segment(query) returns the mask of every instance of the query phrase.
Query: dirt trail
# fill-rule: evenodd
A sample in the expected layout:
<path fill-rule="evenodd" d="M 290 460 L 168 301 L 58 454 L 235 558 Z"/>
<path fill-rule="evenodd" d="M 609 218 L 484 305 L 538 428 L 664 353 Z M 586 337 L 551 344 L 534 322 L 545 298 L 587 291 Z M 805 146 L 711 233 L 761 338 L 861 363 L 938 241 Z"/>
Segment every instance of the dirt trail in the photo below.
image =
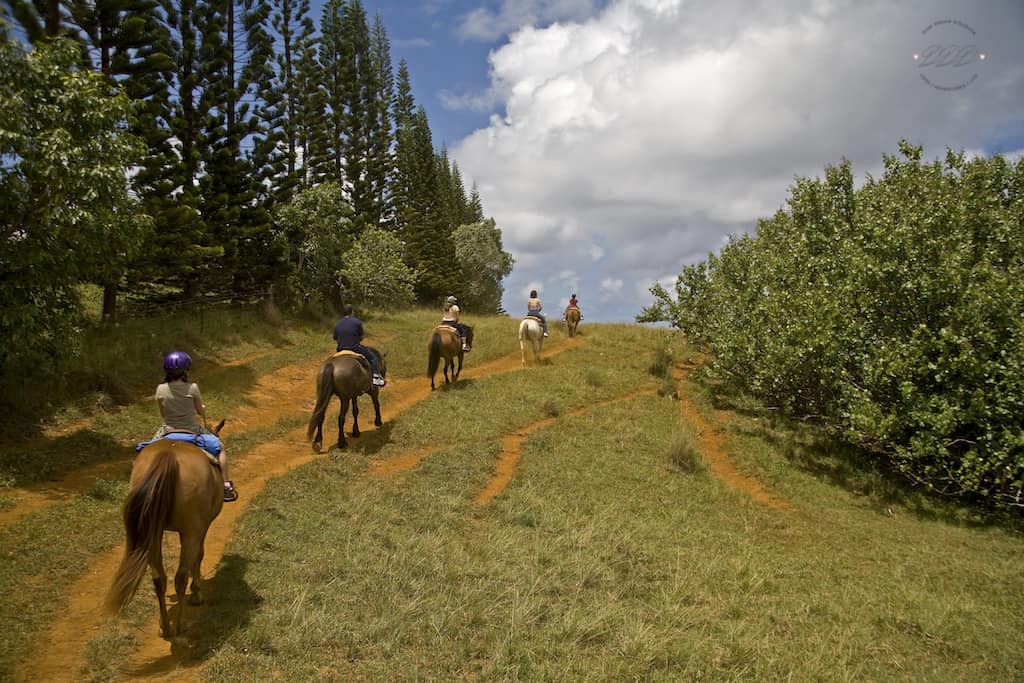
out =
<path fill-rule="evenodd" d="M 86 646 L 110 619 L 101 610 L 106 589 L 124 551 L 121 547 L 97 558 L 70 588 L 68 608 L 38 640 L 36 651 L 22 663 L 15 678 L 22 681 L 77 681 L 85 662 Z M 315 458 L 305 437 L 305 427 L 299 427 L 272 441 L 260 445 L 232 462 L 232 477 L 242 495 L 238 502 L 225 505 L 221 514 L 211 527 L 206 540 L 204 565 L 207 578 L 220 561 L 233 535 L 236 522 L 251 501 L 269 481 L 309 462 Z M 315 372 L 324 359 L 318 358 L 281 369 L 261 379 L 247 396 L 247 405 L 237 412 L 230 424 L 249 430 L 273 424 L 282 417 L 311 412 L 315 398 L 313 385 Z M 201 662 L 190 660 L 188 647 L 182 638 L 172 649 L 160 636 L 154 601 L 154 616 L 143 631 L 135 634 L 140 644 L 126 666 L 125 673 L 134 679 L 173 680 L 196 680 Z M 382 413 L 387 423 L 430 395 L 429 379 L 423 377 L 390 380 L 382 394 Z M 465 367 L 459 381 L 522 370 L 520 356 L 511 354 L 492 361 Z M 430 452 L 419 455 L 406 453 L 395 457 L 395 471 L 410 469 Z M 545 355 L 546 359 L 582 344 L 581 339 L 573 338 L 554 343 Z M 383 438 L 368 419 L 359 440 L 365 442 Z M 186 618 L 191 623 L 201 611 L 202 607 L 187 609 Z M 146 584 L 140 587 L 139 599 L 153 601 Z M 171 557 L 168 553 L 164 561 L 172 575 Z"/>
<path fill-rule="evenodd" d="M 578 408 L 561 415 L 547 418 L 532 423 L 513 433 L 505 435 L 502 440 L 502 451 L 497 461 L 494 475 L 485 487 L 474 499 L 474 505 L 483 508 L 505 489 L 517 470 L 521 456 L 522 442 L 532 433 L 542 428 L 552 426 L 561 418 L 580 416 L 592 409 L 609 405 L 614 403 L 633 400 L 639 396 L 656 394 L 655 389 L 646 391 L 634 392 L 625 396 Z"/>
<path fill-rule="evenodd" d="M 784 510 L 792 509 L 791 504 L 767 492 L 758 480 L 741 472 L 735 467 L 724 446 L 724 439 L 702 415 L 683 391 L 679 391 L 680 411 L 684 419 L 695 427 L 699 436 L 700 449 L 715 475 L 731 487 L 744 492 L 760 503 L 775 509 Z M 687 373 L 677 369 L 673 374 L 678 383 L 683 381 Z"/>

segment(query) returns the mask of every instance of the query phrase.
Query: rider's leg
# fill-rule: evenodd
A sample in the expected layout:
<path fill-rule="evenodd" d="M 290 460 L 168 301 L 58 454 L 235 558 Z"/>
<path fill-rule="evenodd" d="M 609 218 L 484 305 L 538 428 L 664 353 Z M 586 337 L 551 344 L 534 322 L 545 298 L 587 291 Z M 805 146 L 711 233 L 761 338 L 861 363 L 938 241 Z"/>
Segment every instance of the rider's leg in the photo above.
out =
<path fill-rule="evenodd" d="M 226 454 L 226 450 L 222 449 L 218 457 L 218 461 L 224 485 L 224 499 L 227 503 L 238 499 L 238 495 L 234 487 L 229 475 L 228 464 Z"/>
<path fill-rule="evenodd" d="M 546 318 L 543 314 L 539 313 L 537 314 L 540 319 L 542 323 L 543 330 L 543 334 L 545 337 L 548 336 L 548 327 Z"/>
<path fill-rule="evenodd" d="M 379 366 L 378 358 L 374 352 L 367 347 L 362 345 L 358 345 L 352 348 L 363 355 L 367 360 L 370 365 L 373 378 L 373 383 L 378 386 L 384 386 L 385 382 Z"/>
<path fill-rule="evenodd" d="M 455 325 L 458 330 L 463 351 L 465 352 L 471 350 L 467 342 L 467 337 L 465 327 L 460 323 L 456 323 Z"/>

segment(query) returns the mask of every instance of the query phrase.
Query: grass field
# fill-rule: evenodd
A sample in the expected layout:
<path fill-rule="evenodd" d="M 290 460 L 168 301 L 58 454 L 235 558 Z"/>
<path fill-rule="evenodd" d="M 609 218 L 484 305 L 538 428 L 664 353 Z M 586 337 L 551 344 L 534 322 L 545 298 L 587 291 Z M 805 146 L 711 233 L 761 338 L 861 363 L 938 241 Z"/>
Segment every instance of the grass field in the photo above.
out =
<path fill-rule="evenodd" d="M 189 656 L 178 676 L 188 680 L 231 681 L 580 680 L 1011 681 L 1024 679 L 1024 539 L 1017 521 L 991 518 L 922 496 L 806 426 L 791 425 L 750 403 L 715 395 L 696 379 L 670 379 L 694 356 L 672 332 L 637 326 L 584 324 L 581 340 L 540 366 L 473 377 L 412 404 L 396 418 L 388 417 L 398 380 L 383 392 L 386 439 L 368 435 L 269 482 L 247 505 L 218 566 L 206 565 L 209 598 L 188 634 Z M 93 558 L 122 542 L 117 512 L 125 477 L 112 476 L 0 529 L 0 678 L 17 679 L 37 637 L 68 601 L 67 588 Z M 153 430 L 151 398 L 142 397 L 85 421 L 81 409 L 61 421 L 78 429 L 3 453 L 8 506 L 18 506 L 19 486 L 45 481 L 63 468 L 84 467 L 122 456 L 132 439 Z M 219 364 L 199 355 L 198 378 L 214 416 L 242 409 L 252 381 L 276 369 L 326 355 L 330 336 L 310 327 L 251 337 L 218 350 Z M 124 617 L 103 623 L 69 680 L 123 680 L 136 677 L 140 638 L 151 638 L 156 601 L 145 585 Z M 420 311 L 367 320 L 368 333 L 388 349 L 389 379 L 425 378 L 426 336 L 435 313 Z M 518 353 L 514 320 L 477 318 L 477 341 L 467 369 Z M 700 448 L 716 438 L 736 469 L 786 505 L 769 507 L 715 475 Z M 301 414 L 287 413 L 277 422 L 228 437 L 232 458 L 242 464 L 251 450 L 305 423 Z M 700 426 L 685 418 L 676 391 L 700 411 Z M 327 415 L 331 439 L 336 403 Z M 495 491 L 502 467 L 509 476 Z M 565 335 L 553 326 L 552 343 Z"/>

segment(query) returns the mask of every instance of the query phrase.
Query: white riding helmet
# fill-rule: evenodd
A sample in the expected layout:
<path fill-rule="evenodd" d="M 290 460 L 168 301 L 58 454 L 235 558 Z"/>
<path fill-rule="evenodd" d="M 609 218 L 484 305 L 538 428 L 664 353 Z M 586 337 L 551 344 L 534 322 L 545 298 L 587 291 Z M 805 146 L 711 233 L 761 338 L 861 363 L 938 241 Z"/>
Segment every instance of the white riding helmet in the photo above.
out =
<path fill-rule="evenodd" d="M 455 296 L 448 296 L 446 300 L 446 304 L 452 305 L 457 304 L 457 300 Z"/>

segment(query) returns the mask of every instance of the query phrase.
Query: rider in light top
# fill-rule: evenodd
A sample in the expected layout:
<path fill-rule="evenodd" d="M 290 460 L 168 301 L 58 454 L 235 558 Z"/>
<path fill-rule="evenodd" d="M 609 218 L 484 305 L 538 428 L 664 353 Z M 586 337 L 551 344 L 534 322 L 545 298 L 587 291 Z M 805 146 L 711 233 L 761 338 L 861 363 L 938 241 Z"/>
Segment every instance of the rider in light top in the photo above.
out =
<path fill-rule="evenodd" d="M 160 439 L 172 432 L 190 432 L 196 434 L 213 434 L 205 427 L 206 419 L 205 407 L 197 384 L 189 382 L 187 374 L 193 361 L 186 352 L 174 351 L 164 358 L 165 381 L 156 388 L 155 397 L 163 423 L 153 439 Z M 228 502 L 237 500 L 238 494 L 229 478 L 226 452 L 222 447 L 217 457 L 224 482 L 224 500 Z"/>
<path fill-rule="evenodd" d="M 543 336 L 548 338 L 547 321 L 543 313 L 541 313 L 542 305 L 536 290 L 531 290 L 530 297 L 527 302 L 528 310 L 527 316 L 531 316 L 537 318 L 542 322 L 543 330 Z"/>
<path fill-rule="evenodd" d="M 466 330 L 463 325 L 459 322 L 460 311 L 456 297 L 451 295 L 446 298 L 442 311 L 442 324 L 452 326 L 458 330 L 462 344 L 462 348 L 463 352 L 469 352 L 471 349 L 467 342 Z"/>

